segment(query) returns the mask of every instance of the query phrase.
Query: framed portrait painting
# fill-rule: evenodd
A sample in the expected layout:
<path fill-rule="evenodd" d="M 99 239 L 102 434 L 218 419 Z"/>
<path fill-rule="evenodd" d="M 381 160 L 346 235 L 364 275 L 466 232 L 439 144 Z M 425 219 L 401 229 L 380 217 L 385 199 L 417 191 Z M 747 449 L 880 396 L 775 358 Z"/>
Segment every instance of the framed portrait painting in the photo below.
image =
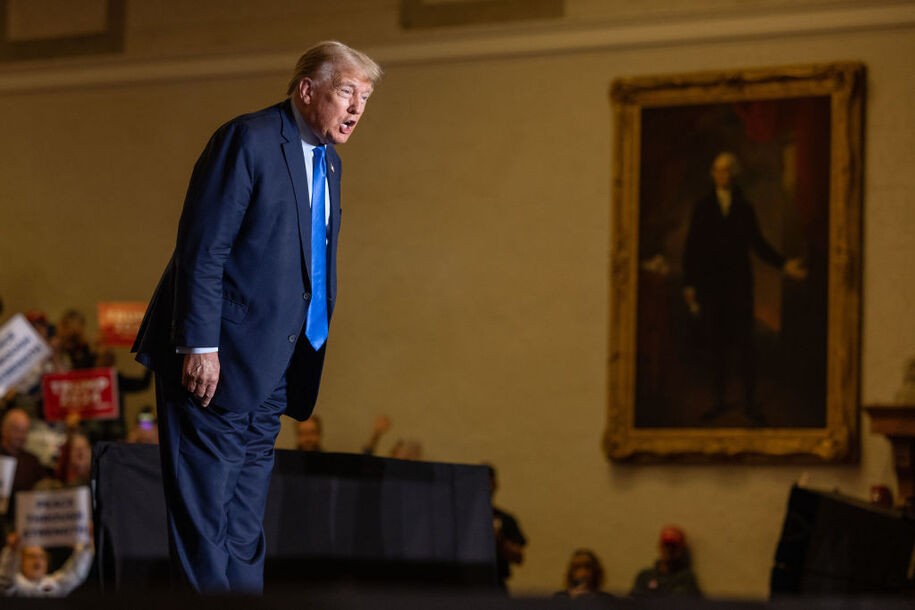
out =
<path fill-rule="evenodd" d="M 609 406 L 604 445 L 609 457 L 618 460 L 690 458 L 805 459 L 846 462 L 857 458 L 861 218 L 865 68 L 856 62 L 619 79 L 610 88 L 615 127 L 610 289 Z"/>

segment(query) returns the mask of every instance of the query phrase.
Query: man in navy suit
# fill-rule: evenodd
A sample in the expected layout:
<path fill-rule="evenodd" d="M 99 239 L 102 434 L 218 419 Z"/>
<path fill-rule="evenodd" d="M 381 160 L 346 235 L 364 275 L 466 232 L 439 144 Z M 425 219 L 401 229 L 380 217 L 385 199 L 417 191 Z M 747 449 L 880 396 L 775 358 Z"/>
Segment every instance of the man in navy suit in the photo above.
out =
<path fill-rule="evenodd" d="M 382 72 L 371 58 L 336 41 L 313 46 L 299 59 L 284 103 L 231 120 L 216 131 L 194 167 L 179 225 L 176 248 L 154 294 L 134 346 L 138 360 L 156 372 L 161 454 L 172 563 L 179 577 L 196 590 L 209 593 L 262 591 L 265 549 L 263 515 L 273 462 L 273 449 L 282 413 L 304 421 L 314 409 L 325 352 L 327 331 L 336 296 L 336 252 L 340 221 L 340 160 L 333 147 L 348 141 Z"/>

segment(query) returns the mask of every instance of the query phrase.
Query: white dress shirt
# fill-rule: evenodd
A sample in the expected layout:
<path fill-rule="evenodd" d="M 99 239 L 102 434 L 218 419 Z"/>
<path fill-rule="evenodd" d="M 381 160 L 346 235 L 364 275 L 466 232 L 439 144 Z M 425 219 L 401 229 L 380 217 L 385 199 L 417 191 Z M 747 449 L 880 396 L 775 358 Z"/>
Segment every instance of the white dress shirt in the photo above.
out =
<path fill-rule="evenodd" d="M 300 135 L 305 162 L 305 168 L 307 175 L 308 190 L 311 195 L 312 188 L 314 151 L 318 141 L 306 124 L 294 102 L 290 101 L 292 110 Z M 196 354 L 217 352 L 219 347 L 195 347 L 177 346 L 176 351 L 180 354 Z M 325 227 L 330 225 L 330 190 L 325 176 L 324 200 L 325 216 Z M 328 173 L 336 171 L 331 161 L 325 155 Z M 309 199 L 309 210 L 312 203 Z"/>

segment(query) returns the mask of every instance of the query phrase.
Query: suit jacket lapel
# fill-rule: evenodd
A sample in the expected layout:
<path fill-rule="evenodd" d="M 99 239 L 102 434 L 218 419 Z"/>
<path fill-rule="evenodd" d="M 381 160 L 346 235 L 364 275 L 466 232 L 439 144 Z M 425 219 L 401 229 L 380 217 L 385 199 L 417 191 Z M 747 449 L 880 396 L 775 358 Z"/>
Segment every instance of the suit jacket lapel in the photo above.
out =
<path fill-rule="evenodd" d="M 339 231 L 341 216 L 340 190 L 341 180 L 341 160 L 332 146 L 328 146 L 329 153 L 328 158 L 328 181 L 330 197 L 330 229 L 328 233 L 328 296 L 333 304 L 336 293 L 336 261 L 337 239 Z"/>
<path fill-rule="evenodd" d="M 307 275 L 311 278 L 311 258 L 310 237 L 311 233 L 310 202 L 309 188 L 301 139 L 291 108 L 291 101 L 287 100 L 281 106 L 282 123 L 281 134 L 284 140 L 282 145 L 284 157 L 293 187 L 300 239 L 300 246 Z"/>

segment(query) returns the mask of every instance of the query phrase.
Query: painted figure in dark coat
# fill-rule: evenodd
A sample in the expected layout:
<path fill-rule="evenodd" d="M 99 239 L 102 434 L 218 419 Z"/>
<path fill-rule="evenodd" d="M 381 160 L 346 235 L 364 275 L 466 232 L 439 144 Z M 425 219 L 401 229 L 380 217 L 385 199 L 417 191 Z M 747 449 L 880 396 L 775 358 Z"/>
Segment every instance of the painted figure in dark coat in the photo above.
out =
<path fill-rule="evenodd" d="M 684 283 L 684 298 L 691 314 L 698 318 L 700 335 L 713 360 L 714 404 L 702 417 L 709 419 L 726 410 L 725 401 L 729 355 L 736 355 L 745 393 L 745 412 L 754 425 L 764 425 L 765 421 L 756 402 L 756 352 L 754 342 L 754 283 L 750 255 L 751 251 L 764 262 L 780 270 L 791 279 L 804 279 L 806 271 L 799 259 L 787 260 L 770 245 L 762 234 L 753 208 L 733 181 L 740 169 L 734 154 L 725 152 L 717 155 L 710 171 L 716 188 L 696 204 L 689 227 L 683 259 Z"/>

